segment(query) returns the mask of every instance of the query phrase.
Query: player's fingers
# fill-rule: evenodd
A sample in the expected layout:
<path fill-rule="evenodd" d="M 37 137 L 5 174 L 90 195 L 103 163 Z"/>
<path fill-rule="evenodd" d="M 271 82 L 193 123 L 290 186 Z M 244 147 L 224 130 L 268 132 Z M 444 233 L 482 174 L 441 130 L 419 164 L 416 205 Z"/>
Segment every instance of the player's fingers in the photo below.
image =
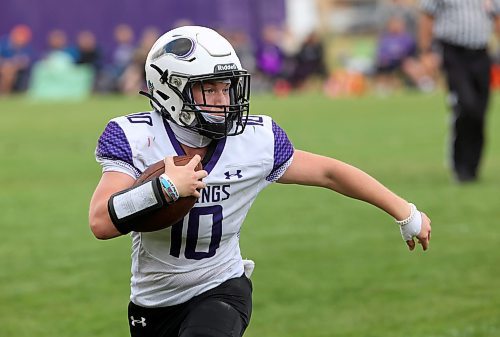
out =
<path fill-rule="evenodd" d="M 197 190 L 196 190 L 192 193 L 192 197 L 193 196 L 197 198 L 200 198 L 201 197 L 201 193 Z"/>
<path fill-rule="evenodd" d="M 420 244 L 421 244 L 424 251 L 428 249 L 428 237 L 424 237 L 426 238 L 420 238 L 418 239 Z"/>
<path fill-rule="evenodd" d="M 202 182 L 203 181 L 198 181 L 196 187 L 196 189 L 204 189 L 206 187 L 206 183 Z"/>
<path fill-rule="evenodd" d="M 197 154 L 194 156 L 193 156 L 186 166 L 187 167 L 191 169 L 194 169 L 198 164 L 201 160 L 201 156 Z"/>
<path fill-rule="evenodd" d="M 200 170 L 195 172 L 195 176 L 197 180 L 204 178 L 208 175 L 207 171 L 203 170 Z"/>
<path fill-rule="evenodd" d="M 171 167 L 175 166 L 174 162 L 173 157 L 169 156 L 171 157 L 165 157 L 164 160 L 165 167 Z"/>
<path fill-rule="evenodd" d="M 414 243 L 413 239 L 409 239 L 411 240 L 406 240 L 406 242 L 408 246 L 410 251 L 412 251 L 415 247 L 415 241 Z"/>

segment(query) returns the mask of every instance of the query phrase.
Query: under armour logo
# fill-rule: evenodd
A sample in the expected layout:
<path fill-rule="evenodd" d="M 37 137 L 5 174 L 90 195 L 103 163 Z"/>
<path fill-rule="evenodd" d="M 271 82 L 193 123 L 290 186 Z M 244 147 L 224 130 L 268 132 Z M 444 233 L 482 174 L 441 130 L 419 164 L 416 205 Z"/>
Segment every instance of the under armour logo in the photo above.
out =
<path fill-rule="evenodd" d="M 231 174 L 230 171 L 228 171 L 224 173 L 225 177 L 226 181 L 227 180 L 231 179 L 231 177 L 235 176 L 239 179 L 243 177 L 241 174 L 241 170 L 236 170 L 236 173 Z"/>
<path fill-rule="evenodd" d="M 141 319 L 139 320 L 134 319 L 134 316 L 130 316 L 131 324 L 131 325 L 135 327 L 137 323 L 138 324 L 141 324 L 143 328 L 144 327 L 146 326 L 146 319 L 145 317 L 141 317 Z"/>

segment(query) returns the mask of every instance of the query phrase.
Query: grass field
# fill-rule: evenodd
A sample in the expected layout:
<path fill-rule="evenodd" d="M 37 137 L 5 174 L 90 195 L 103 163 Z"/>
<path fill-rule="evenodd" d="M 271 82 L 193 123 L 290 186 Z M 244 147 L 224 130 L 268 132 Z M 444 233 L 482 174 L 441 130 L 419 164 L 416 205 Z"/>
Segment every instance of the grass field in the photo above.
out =
<path fill-rule="evenodd" d="M 429 252 L 408 252 L 396 226 L 387 215 L 372 206 L 317 188 L 277 185 L 264 190 L 249 214 L 242 233 L 242 249 L 244 256 L 255 260 L 254 285 L 254 313 L 246 337 L 499 337 L 500 330 L 500 133 L 500 95 L 494 97 L 488 126 L 489 138 L 480 183 L 464 186 L 453 183 L 446 165 L 447 116 L 442 95 L 401 94 L 390 98 L 367 97 L 356 99 L 332 100 L 313 95 L 300 95 L 285 99 L 263 96 L 253 97 L 252 113 L 272 115 L 287 132 L 296 147 L 341 159 L 360 167 L 427 212 L 433 221 L 433 236 Z M 87 226 L 88 203 L 101 171 L 93 156 L 97 138 L 110 118 L 118 115 L 148 109 L 145 100 L 119 97 L 97 97 L 86 102 L 64 103 L 35 103 L 18 98 L 0 99 L 0 225 L 2 236 L 0 247 L 0 337 L 111 337 L 128 335 L 126 308 L 128 302 L 130 266 L 130 241 L 128 237 L 107 241 L 95 240 Z"/>

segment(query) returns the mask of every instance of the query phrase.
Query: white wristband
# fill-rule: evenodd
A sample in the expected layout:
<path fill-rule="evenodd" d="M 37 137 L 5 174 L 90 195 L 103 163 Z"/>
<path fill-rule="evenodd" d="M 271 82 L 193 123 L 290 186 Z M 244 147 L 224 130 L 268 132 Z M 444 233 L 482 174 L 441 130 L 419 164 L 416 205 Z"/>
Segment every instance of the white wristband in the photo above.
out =
<path fill-rule="evenodd" d="M 131 189 L 124 193 L 117 195 L 113 198 L 113 204 L 115 213 L 118 220 L 128 217 L 134 214 L 144 210 L 150 207 L 157 205 L 159 202 L 154 192 L 153 185 L 153 181 L 150 181 Z"/>
<path fill-rule="evenodd" d="M 421 230 L 422 220 L 422 216 L 420 212 L 419 212 L 414 204 L 410 204 L 411 210 L 409 217 L 405 219 L 400 221 L 395 220 L 400 226 L 400 231 L 402 236 L 405 241 L 410 240 L 415 236 L 419 234 Z"/>
<path fill-rule="evenodd" d="M 401 226 L 408 224 L 413 218 L 415 215 L 417 211 L 415 204 L 409 203 L 410 209 L 410 214 L 406 219 L 402 220 L 395 220 L 397 224 L 398 224 Z"/>

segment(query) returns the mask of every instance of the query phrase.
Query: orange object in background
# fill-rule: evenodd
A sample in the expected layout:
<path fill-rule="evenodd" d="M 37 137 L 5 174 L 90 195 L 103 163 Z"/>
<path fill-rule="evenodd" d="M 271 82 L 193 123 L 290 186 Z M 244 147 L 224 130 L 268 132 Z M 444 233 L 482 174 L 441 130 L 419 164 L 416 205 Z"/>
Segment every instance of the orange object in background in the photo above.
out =
<path fill-rule="evenodd" d="M 500 90 L 500 64 L 494 64 L 491 68 L 491 87 L 494 91 L 496 89 Z"/>
<path fill-rule="evenodd" d="M 326 82 L 324 87 L 324 91 L 326 95 L 331 97 L 348 96 L 359 96 L 364 94 L 366 90 L 366 79 L 364 75 L 360 73 L 343 70 L 336 70 L 331 74 L 329 78 Z"/>

